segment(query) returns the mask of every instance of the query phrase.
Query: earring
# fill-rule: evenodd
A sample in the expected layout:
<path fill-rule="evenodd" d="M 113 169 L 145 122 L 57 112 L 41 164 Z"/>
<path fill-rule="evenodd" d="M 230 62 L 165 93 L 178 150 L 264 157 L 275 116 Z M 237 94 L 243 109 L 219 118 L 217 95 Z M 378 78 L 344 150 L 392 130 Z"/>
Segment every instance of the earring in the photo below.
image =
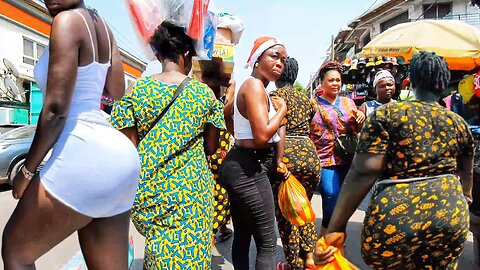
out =
<path fill-rule="evenodd" d="M 258 68 L 259 64 L 257 61 L 254 66 L 256 68 Z"/>

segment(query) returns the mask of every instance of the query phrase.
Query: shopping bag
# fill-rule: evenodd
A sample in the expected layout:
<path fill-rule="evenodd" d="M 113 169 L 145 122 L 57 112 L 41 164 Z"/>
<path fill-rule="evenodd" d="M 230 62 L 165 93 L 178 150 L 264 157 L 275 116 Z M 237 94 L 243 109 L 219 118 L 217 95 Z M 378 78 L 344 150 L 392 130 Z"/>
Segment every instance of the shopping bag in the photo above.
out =
<path fill-rule="evenodd" d="M 339 248 L 334 254 L 334 260 L 331 262 L 324 265 L 320 265 L 315 268 L 317 270 L 360 270 L 360 269 L 351 263 L 344 257 L 342 256 L 341 251 Z M 324 237 L 323 237 L 318 240 L 317 244 L 317 248 L 321 250 L 325 250 L 329 246 L 326 242 Z M 345 237 L 343 233 L 341 237 Z"/>
<path fill-rule="evenodd" d="M 309 198 L 307 196 L 305 189 L 297 179 L 292 175 L 290 175 L 287 180 L 282 182 L 279 188 L 278 197 L 278 201 L 281 212 L 284 217 L 291 223 L 298 226 L 303 226 L 308 223 L 315 222 L 315 215 L 310 202 Z M 284 173 L 279 167 L 278 170 L 280 173 Z"/>

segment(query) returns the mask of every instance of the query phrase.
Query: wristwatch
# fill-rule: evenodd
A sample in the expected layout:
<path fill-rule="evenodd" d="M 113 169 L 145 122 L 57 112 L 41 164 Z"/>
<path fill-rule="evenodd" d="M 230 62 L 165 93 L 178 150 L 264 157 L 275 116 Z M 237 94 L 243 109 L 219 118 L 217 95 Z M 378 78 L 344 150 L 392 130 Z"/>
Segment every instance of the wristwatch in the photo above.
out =
<path fill-rule="evenodd" d="M 35 173 L 31 173 L 33 172 L 28 171 L 28 168 L 27 170 L 24 164 L 23 164 L 21 168 L 21 171 L 25 178 L 27 178 L 30 182 L 35 175 Z"/>

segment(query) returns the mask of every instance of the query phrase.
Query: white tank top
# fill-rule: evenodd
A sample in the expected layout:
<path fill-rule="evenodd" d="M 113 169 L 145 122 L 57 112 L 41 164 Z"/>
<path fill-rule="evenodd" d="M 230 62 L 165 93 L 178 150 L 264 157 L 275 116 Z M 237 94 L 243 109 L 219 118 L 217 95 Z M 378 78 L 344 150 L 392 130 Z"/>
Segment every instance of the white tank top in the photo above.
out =
<path fill-rule="evenodd" d="M 234 134 L 235 139 L 253 139 L 253 136 L 251 126 L 249 120 L 244 117 L 243 116 L 238 109 L 237 102 L 238 91 L 236 91 L 234 97 Z M 269 110 L 268 114 L 270 120 L 275 116 L 276 112 L 269 96 L 265 88 L 265 92 L 269 105 Z M 269 143 L 276 143 L 280 141 L 280 137 L 276 132 L 268 142 Z"/>
<path fill-rule="evenodd" d="M 107 35 L 109 44 L 109 61 L 106 63 L 100 63 L 96 61 L 94 44 L 91 31 L 85 18 L 78 10 L 75 10 L 82 18 L 87 28 L 90 38 L 93 51 L 93 58 L 91 63 L 87 65 L 78 67 L 77 75 L 70 108 L 67 118 L 67 122 L 72 121 L 81 120 L 111 126 L 102 114 L 100 108 L 100 102 L 106 79 L 106 75 L 111 64 L 112 51 L 110 37 L 105 23 L 102 19 Z M 34 68 L 34 76 L 37 84 L 42 91 L 45 98 L 47 86 L 49 59 L 49 50 L 48 47 Z"/>

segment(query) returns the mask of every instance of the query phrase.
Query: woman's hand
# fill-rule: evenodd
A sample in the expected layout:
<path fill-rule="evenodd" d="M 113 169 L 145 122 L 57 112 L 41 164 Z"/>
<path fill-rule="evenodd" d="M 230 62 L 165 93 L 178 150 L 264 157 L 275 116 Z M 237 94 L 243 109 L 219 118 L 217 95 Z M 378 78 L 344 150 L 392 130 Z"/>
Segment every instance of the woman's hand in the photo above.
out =
<path fill-rule="evenodd" d="M 323 265 L 332 262 L 334 259 L 334 253 L 338 250 L 336 247 L 330 246 L 325 250 L 322 250 L 317 247 L 314 254 L 314 259 L 315 265 Z"/>
<path fill-rule="evenodd" d="M 324 251 L 321 246 L 317 245 L 314 256 L 315 262 L 316 265 L 320 265 L 325 264 L 330 262 L 334 259 L 333 255 L 337 250 L 342 249 L 346 238 L 345 233 L 339 232 L 331 232 L 333 233 L 328 233 L 324 236 L 325 242 L 328 247 Z"/>
<path fill-rule="evenodd" d="M 356 120 L 359 124 L 364 122 L 366 118 L 365 114 L 361 111 L 360 110 L 356 110 L 355 112 L 354 110 L 354 115 Z"/>
<path fill-rule="evenodd" d="M 277 165 L 277 172 L 278 172 L 283 175 L 284 179 L 287 180 L 289 176 L 290 178 L 291 173 L 288 169 L 285 163 L 281 162 L 278 162 Z"/>
<path fill-rule="evenodd" d="M 21 171 L 19 171 L 16 175 L 13 180 L 12 194 L 15 199 L 19 199 L 23 196 L 24 192 L 28 186 L 30 184 L 31 180 L 27 179 Z"/>
<path fill-rule="evenodd" d="M 272 98 L 271 96 L 271 101 L 274 107 L 274 108 L 277 112 L 283 109 L 286 109 L 286 105 L 285 100 L 279 97 L 273 96 Z"/>

